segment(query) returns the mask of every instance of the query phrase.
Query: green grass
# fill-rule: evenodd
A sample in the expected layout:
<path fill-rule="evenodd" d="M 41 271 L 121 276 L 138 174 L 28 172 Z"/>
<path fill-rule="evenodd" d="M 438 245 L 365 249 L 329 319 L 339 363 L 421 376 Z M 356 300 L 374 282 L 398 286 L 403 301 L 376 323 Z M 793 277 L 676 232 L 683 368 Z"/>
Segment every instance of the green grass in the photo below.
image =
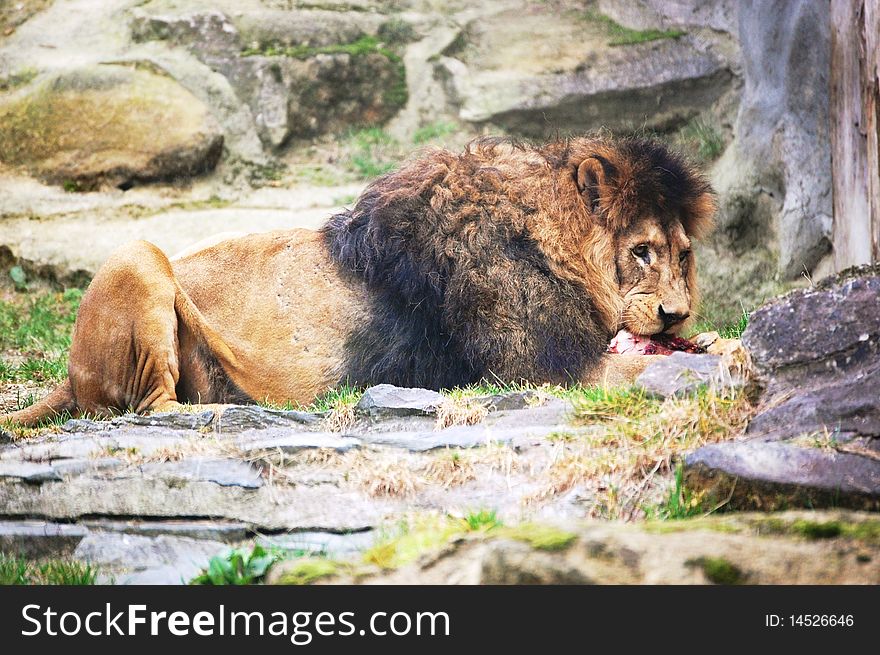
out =
<path fill-rule="evenodd" d="M 400 58 L 396 53 L 386 48 L 382 42 L 374 36 L 365 35 L 353 42 L 345 44 L 333 44 L 325 46 L 317 46 L 297 45 L 285 46 L 275 43 L 269 43 L 251 46 L 242 50 L 241 56 L 245 57 L 252 56 L 281 56 L 299 59 L 306 59 L 321 54 L 348 54 L 355 57 L 378 53 L 395 62 L 399 62 Z"/>
<path fill-rule="evenodd" d="M 0 585 L 94 585 L 98 573 L 97 569 L 89 565 L 78 562 L 65 560 L 51 560 L 43 562 L 37 562 L 18 557 L 0 553 Z"/>
<path fill-rule="evenodd" d="M 447 122 L 435 122 L 417 129 L 414 133 L 412 139 L 414 144 L 421 145 L 433 141 L 441 139 L 455 132 L 459 128 L 455 123 Z"/>
<path fill-rule="evenodd" d="M 750 313 L 744 309 L 736 320 L 725 322 L 717 322 L 711 318 L 705 317 L 695 324 L 692 330 L 693 335 L 705 332 L 718 331 L 720 338 L 731 339 L 739 339 L 748 326 L 749 322 Z"/>
<path fill-rule="evenodd" d="M 719 585 L 735 585 L 743 583 L 745 577 L 741 569 L 724 558 L 701 557 L 701 558 L 690 560 L 686 563 L 692 566 L 696 566 L 702 569 L 707 579 L 714 584 Z"/>
<path fill-rule="evenodd" d="M 643 508 L 646 520 L 681 520 L 703 515 L 707 513 L 702 502 L 684 485 L 684 472 L 683 465 L 680 461 L 676 467 L 674 475 L 674 482 L 664 502 L 655 507 L 647 507 Z"/>
<path fill-rule="evenodd" d="M 396 140 L 380 128 L 373 127 L 360 130 L 351 134 L 348 139 L 348 149 L 350 153 L 347 159 L 347 168 L 359 179 L 370 180 L 390 172 L 396 168 L 403 155 L 399 145 Z"/>
<path fill-rule="evenodd" d="M 612 419 L 639 419 L 647 415 L 658 411 L 662 403 L 658 400 L 648 397 L 643 390 L 635 388 L 621 388 L 579 387 L 569 396 L 574 408 L 573 418 L 576 422 L 585 423 Z"/>
<path fill-rule="evenodd" d="M 406 104 L 408 97 L 406 82 L 406 71 L 402 60 L 398 54 L 387 47 L 383 41 L 374 36 L 364 35 L 356 41 L 344 44 L 333 44 L 325 46 L 292 45 L 286 46 L 276 43 L 257 44 L 244 49 L 241 53 L 242 57 L 257 56 L 275 57 L 280 56 L 298 59 L 306 59 L 319 55 L 347 54 L 353 57 L 362 57 L 375 54 L 385 57 L 395 68 L 395 78 L 383 94 L 383 100 L 386 105 L 400 107 Z M 388 33 L 391 39 L 397 38 L 393 31 Z"/>
<path fill-rule="evenodd" d="M 317 413 L 333 411 L 342 406 L 353 405 L 357 403 L 363 394 L 363 388 L 354 386 L 347 383 L 343 383 L 318 396 L 310 404 L 305 405 L 289 402 L 283 404 L 259 403 L 262 405 L 274 409 L 289 411 L 293 410 Z"/>
<path fill-rule="evenodd" d="M 190 581 L 190 585 L 245 585 L 258 583 L 263 579 L 272 565 L 286 556 L 282 550 L 268 550 L 259 545 L 255 545 L 250 551 L 244 548 L 231 550 L 227 555 L 213 557 L 210 561 L 208 567 Z"/>
<path fill-rule="evenodd" d="M 662 30 L 658 29 L 638 30 L 631 29 L 619 24 L 611 18 L 594 10 L 583 13 L 583 18 L 601 28 L 609 38 L 608 46 L 617 46 L 632 45 L 664 39 L 679 38 L 687 33 L 679 30 Z"/>
<path fill-rule="evenodd" d="M 485 531 L 500 527 L 503 525 L 502 521 L 498 518 L 495 510 L 481 510 L 470 513 L 464 517 L 464 521 L 469 531 Z"/>
<path fill-rule="evenodd" d="M 705 164 L 715 161 L 723 152 L 725 145 L 724 137 L 719 129 L 711 122 L 703 118 L 696 118 L 687 123 L 677 134 L 676 139 L 681 146 L 698 161 Z"/>
<path fill-rule="evenodd" d="M 0 361 L 0 381 L 15 382 L 27 381 L 46 382 L 62 380 L 67 374 L 67 359 L 73 325 L 83 292 L 78 289 L 69 289 L 62 293 L 42 293 L 6 301 L 0 301 L 0 351 L 18 351 L 27 358 L 20 364 L 12 364 L 7 361 Z"/>

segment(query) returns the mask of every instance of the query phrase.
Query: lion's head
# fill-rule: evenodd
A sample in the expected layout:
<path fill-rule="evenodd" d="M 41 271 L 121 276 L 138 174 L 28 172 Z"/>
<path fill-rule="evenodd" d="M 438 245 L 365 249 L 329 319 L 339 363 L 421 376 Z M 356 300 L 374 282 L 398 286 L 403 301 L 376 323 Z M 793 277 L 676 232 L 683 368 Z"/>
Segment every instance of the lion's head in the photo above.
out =
<path fill-rule="evenodd" d="M 579 195 L 578 202 L 564 203 L 579 210 L 562 221 L 550 221 L 556 225 L 542 240 L 544 251 L 557 252 L 556 261 L 567 263 L 591 290 L 610 330 L 625 329 L 635 334 L 678 333 L 689 323 L 697 304 L 696 264 L 692 248 L 694 241 L 704 235 L 711 226 L 715 205 L 711 187 L 703 176 L 680 156 L 656 141 L 645 139 L 574 139 L 567 148 L 567 170 L 562 170 L 562 182 L 568 175 L 573 194 Z M 573 261 L 581 262 L 582 266 L 572 268 Z"/>

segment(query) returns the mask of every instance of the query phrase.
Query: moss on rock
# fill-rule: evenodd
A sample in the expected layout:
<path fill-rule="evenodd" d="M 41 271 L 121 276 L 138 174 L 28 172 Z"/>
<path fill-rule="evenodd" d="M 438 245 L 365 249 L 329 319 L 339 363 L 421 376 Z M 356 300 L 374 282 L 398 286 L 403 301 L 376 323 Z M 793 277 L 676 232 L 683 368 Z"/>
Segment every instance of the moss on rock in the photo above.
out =
<path fill-rule="evenodd" d="M 549 551 L 557 551 L 567 549 L 574 541 L 577 535 L 552 526 L 533 523 L 525 523 L 518 526 L 502 529 L 498 531 L 499 536 L 505 537 L 520 541 L 526 542 L 535 549 Z"/>

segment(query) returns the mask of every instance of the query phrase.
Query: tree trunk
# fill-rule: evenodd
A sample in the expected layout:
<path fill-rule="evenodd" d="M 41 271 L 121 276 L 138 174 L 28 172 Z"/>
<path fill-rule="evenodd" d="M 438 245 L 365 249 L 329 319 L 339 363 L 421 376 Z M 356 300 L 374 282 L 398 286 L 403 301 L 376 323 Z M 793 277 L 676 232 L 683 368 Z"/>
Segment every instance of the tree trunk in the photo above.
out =
<path fill-rule="evenodd" d="M 835 266 L 838 270 L 852 265 L 866 263 L 880 259 L 880 170 L 878 132 L 880 101 L 878 94 L 878 76 L 880 28 L 880 0 L 835 0 L 831 3 L 831 115 L 833 202 L 833 238 Z"/>

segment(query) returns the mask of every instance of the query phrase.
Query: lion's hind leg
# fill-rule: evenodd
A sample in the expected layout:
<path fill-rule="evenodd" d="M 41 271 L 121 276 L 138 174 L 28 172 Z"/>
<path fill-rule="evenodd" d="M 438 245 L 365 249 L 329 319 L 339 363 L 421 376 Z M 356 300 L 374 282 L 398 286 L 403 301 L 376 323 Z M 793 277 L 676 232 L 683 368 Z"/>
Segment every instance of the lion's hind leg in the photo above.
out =
<path fill-rule="evenodd" d="M 156 247 L 148 242 L 138 241 L 124 246 L 115 252 L 101 268 L 84 295 L 75 326 L 70 354 L 69 375 L 77 405 L 83 412 L 105 415 L 127 410 L 144 412 L 176 401 L 176 386 L 179 378 L 178 325 L 174 299 L 179 291 L 168 258 Z"/>

